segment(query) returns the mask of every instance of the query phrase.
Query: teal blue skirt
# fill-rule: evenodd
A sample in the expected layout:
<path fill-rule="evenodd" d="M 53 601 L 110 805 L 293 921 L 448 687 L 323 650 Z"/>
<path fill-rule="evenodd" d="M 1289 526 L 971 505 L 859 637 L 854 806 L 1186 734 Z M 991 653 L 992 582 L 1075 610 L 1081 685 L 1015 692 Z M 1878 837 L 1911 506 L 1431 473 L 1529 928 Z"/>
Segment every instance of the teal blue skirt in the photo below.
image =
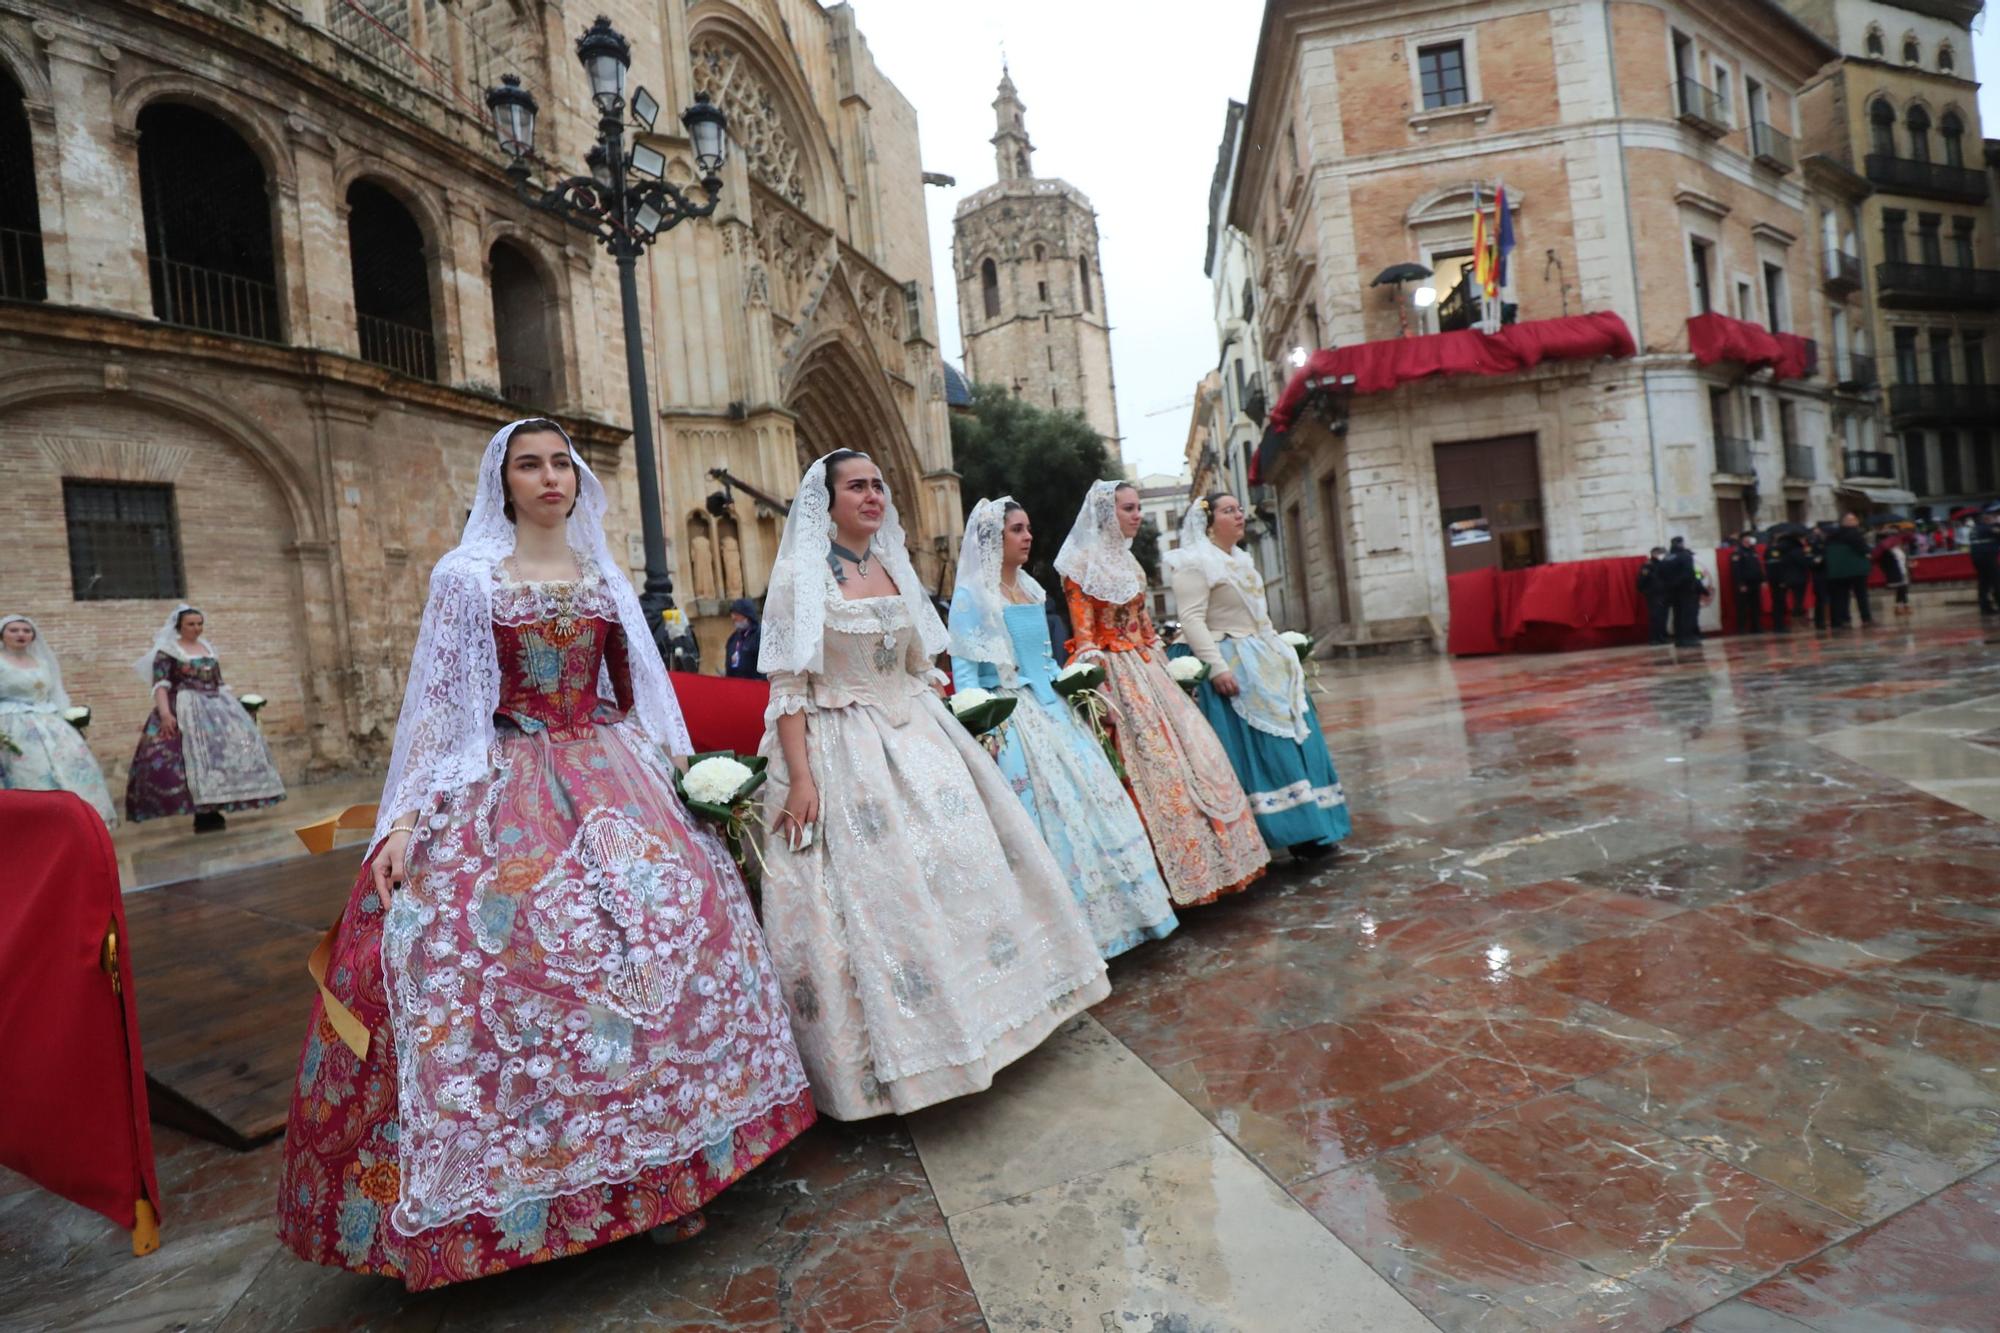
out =
<path fill-rule="evenodd" d="M 1272 849 L 1328 847 L 1346 839 L 1352 830 L 1344 793 L 1309 694 L 1306 701 L 1307 736 L 1300 742 L 1251 727 L 1228 700 L 1205 682 L 1196 689 L 1195 702 L 1219 738 L 1248 797 L 1262 836 Z M 1241 686 L 1255 689 L 1255 674 L 1241 669 L 1232 671 Z M 1169 657 L 1192 656 L 1192 651 L 1183 643 L 1169 648 Z M 1218 646 L 1227 660 L 1236 642 L 1225 638 Z"/>

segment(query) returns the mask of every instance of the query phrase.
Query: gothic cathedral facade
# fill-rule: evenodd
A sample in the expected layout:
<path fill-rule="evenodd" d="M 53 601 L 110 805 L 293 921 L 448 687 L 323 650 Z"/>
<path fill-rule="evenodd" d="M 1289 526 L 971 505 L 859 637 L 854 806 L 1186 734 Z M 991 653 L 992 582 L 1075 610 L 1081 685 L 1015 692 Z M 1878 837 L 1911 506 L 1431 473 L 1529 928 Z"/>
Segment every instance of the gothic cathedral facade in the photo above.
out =
<path fill-rule="evenodd" d="M 1043 408 L 1079 412 L 1104 440 L 1114 462 L 1121 457 L 1107 314 L 1095 214 L 1087 196 L 1064 180 L 1036 178 L 1022 104 L 1010 75 L 1003 71 L 996 101 L 997 131 L 993 139 L 998 180 L 961 201 L 954 216 L 954 264 L 967 376 L 974 384 L 999 385 Z"/>

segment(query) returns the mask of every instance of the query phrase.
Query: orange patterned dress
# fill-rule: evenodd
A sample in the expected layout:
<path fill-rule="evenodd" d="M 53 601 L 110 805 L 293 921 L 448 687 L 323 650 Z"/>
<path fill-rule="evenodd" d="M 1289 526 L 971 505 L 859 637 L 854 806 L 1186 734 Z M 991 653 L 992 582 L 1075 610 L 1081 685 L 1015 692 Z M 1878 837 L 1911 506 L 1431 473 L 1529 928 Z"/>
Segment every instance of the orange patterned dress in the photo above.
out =
<path fill-rule="evenodd" d="M 1242 889 L 1265 871 L 1270 857 L 1245 794 L 1216 735 L 1190 697 L 1164 672 L 1165 653 L 1142 594 L 1117 607 L 1089 596 L 1072 580 L 1063 580 L 1074 632 L 1068 646 L 1072 662 L 1088 654 L 1105 667 L 1115 740 L 1136 803 L 1145 822 L 1172 899 L 1177 906 L 1196 905 Z"/>

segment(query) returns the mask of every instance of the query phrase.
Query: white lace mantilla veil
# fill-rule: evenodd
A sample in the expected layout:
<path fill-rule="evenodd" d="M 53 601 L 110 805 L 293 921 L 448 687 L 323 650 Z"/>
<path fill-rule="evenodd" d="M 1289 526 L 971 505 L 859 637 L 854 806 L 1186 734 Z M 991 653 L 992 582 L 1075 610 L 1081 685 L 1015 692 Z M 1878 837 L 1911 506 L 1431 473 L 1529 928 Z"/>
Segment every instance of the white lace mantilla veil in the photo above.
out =
<path fill-rule="evenodd" d="M 1177 548 L 1162 557 L 1170 576 L 1184 568 L 1198 569 L 1210 587 L 1226 582 L 1234 585 L 1251 611 L 1261 631 L 1276 632 L 1269 618 L 1267 599 L 1253 560 L 1240 542 L 1233 550 L 1225 552 L 1210 537 L 1208 502 L 1205 498 L 1192 503 L 1180 523 Z"/>
<path fill-rule="evenodd" d="M 826 602 L 838 590 L 828 563 L 833 534 L 826 481 L 826 457 L 820 457 L 805 471 L 792 502 L 769 581 L 762 623 L 758 670 L 764 674 L 823 672 Z M 928 659 L 933 659 L 948 646 L 948 636 L 908 557 L 905 533 L 891 494 L 885 493 L 885 518 L 870 541 L 870 549 L 893 580 L 907 607 Z"/>
<path fill-rule="evenodd" d="M 154 635 L 150 646 L 133 664 L 134 672 L 150 687 L 153 683 L 153 666 L 156 655 L 162 652 L 184 663 L 193 659 L 180 641 L 177 623 L 183 613 L 192 611 L 200 614 L 199 608 L 183 602 L 177 605 Z M 201 655 L 213 658 L 218 655 L 205 635 L 197 640 L 201 648 Z"/>
<path fill-rule="evenodd" d="M 27 625 L 36 633 L 28 651 L 30 658 L 38 663 L 40 673 L 48 684 L 50 701 L 57 710 L 69 708 L 70 701 L 63 687 L 59 663 L 38 625 L 28 616 L 16 613 L 0 616 L 0 632 L 9 624 L 19 622 Z M 148 676 L 150 680 L 150 658 Z"/>
<path fill-rule="evenodd" d="M 500 672 L 493 630 L 493 592 L 504 560 L 514 552 L 516 531 L 504 513 L 505 491 L 502 471 L 509 440 L 522 421 L 514 421 L 491 436 L 480 464 L 475 500 L 459 543 L 434 566 L 370 851 L 383 840 L 396 817 L 422 807 L 433 797 L 483 778 L 493 770 L 494 716 L 500 701 Z M 632 586 L 610 551 L 602 523 L 608 505 L 604 488 L 571 443 L 570 452 L 578 482 L 576 506 L 566 525 L 568 542 L 586 579 L 594 573 L 611 599 L 626 639 L 634 704 L 628 716 L 651 742 L 678 756 L 693 752 L 681 711 Z M 600 697 L 612 698 L 608 668 L 600 671 Z"/>
<path fill-rule="evenodd" d="M 1114 480 L 1099 480 L 1092 485 L 1084 500 L 1077 517 L 1056 558 L 1055 567 L 1059 574 L 1076 582 L 1086 595 L 1114 606 L 1121 606 L 1138 596 L 1146 586 L 1145 574 L 1130 550 L 1132 540 L 1121 533 L 1116 510 L 1116 491 L 1130 483 Z"/>
<path fill-rule="evenodd" d="M 970 660 L 995 664 L 1004 685 L 1014 685 L 1019 667 L 1003 613 L 1008 601 L 1002 589 L 1004 532 L 1011 495 L 979 501 L 968 516 L 959 554 L 949 620 L 950 652 Z M 1017 585 L 1037 603 L 1046 599 L 1046 590 L 1023 570 L 1017 576 Z"/>

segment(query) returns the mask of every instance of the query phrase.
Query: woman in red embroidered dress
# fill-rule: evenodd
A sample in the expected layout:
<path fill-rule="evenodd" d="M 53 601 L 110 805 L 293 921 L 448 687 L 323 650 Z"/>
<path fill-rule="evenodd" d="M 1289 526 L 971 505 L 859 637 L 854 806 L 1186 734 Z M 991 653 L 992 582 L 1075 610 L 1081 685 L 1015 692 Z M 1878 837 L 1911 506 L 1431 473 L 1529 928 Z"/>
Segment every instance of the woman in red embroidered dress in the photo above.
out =
<path fill-rule="evenodd" d="M 1054 564 L 1063 578 L 1074 634 L 1069 644 L 1071 661 L 1089 661 L 1105 667 L 1116 743 L 1135 801 L 1144 820 L 1171 897 L 1177 907 L 1203 903 L 1240 890 L 1264 873 L 1270 857 L 1246 796 L 1215 733 L 1194 703 L 1164 671 L 1165 653 L 1145 604 L 1146 580 L 1129 546 L 1143 520 L 1137 492 L 1129 483 L 1095 482 Z"/>
<path fill-rule="evenodd" d="M 641 1231 L 693 1235 L 704 1203 L 809 1126 L 815 1114 L 774 975 L 731 856 L 678 802 L 664 754 L 692 748 L 635 598 L 602 540 L 603 491 L 555 423 L 534 419 L 504 428 L 489 445 L 465 538 L 435 569 L 372 849 L 338 927 L 303 1053 L 288 1128 L 279 1235 L 303 1259 L 398 1278 L 414 1291 L 579 1252 Z"/>

